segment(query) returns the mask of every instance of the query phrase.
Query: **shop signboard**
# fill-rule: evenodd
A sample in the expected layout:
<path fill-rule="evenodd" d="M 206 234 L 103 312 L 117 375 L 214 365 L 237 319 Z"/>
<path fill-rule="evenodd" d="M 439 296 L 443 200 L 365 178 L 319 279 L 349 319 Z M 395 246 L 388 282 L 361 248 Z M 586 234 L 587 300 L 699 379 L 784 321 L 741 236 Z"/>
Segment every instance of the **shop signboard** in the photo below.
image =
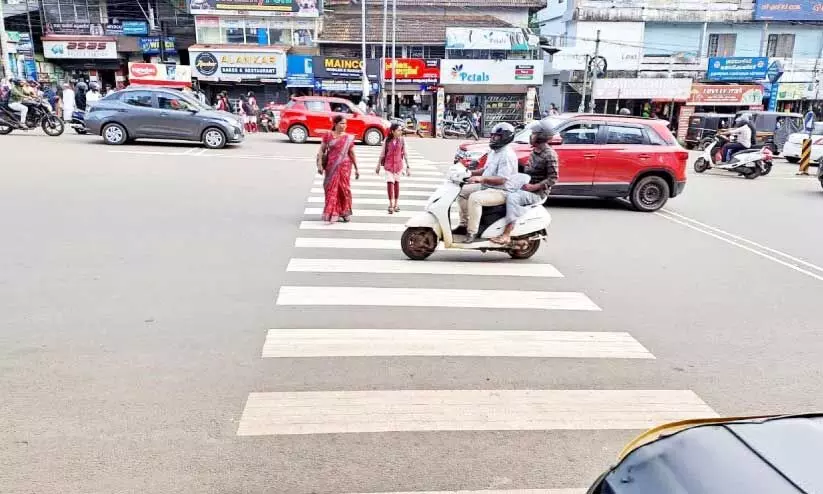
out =
<path fill-rule="evenodd" d="M 30 34 L 25 32 L 18 33 L 18 38 L 17 53 L 30 57 L 34 57 L 34 50 L 32 40 Z"/>
<path fill-rule="evenodd" d="M 538 42 L 535 36 L 527 35 L 522 28 L 482 28 L 460 27 L 448 27 L 446 31 L 446 48 L 454 50 L 493 50 L 516 51 L 526 51 L 537 46 Z"/>
<path fill-rule="evenodd" d="M 725 81 L 754 81 L 766 79 L 769 66 L 769 62 L 767 57 L 710 57 L 708 63 L 706 75 L 708 80 Z"/>
<path fill-rule="evenodd" d="M 319 17 L 322 0 L 189 0 L 189 9 L 191 14 L 198 15 L 243 15 L 282 16 Z"/>
<path fill-rule="evenodd" d="M 814 97 L 814 83 L 809 83 L 789 82 L 787 83 L 778 83 L 772 84 L 772 87 L 779 87 L 776 91 L 777 95 L 777 100 L 796 100 L 809 99 Z"/>
<path fill-rule="evenodd" d="M 815 0 L 755 0 L 754 19 L 759 20 L 806 21 L 823 21 L 823 4 Z"/>
<path fill-rule="evenodd" d="M 189 48 L 190 59 L 193 60 L 192 73 L 193 77 L 201 80 L 222 81 L 257 80 L 281 80 L 285 78 L 287 65 L 285 53 L 279 50 L 249 50 L 237 49 L 215 50 L 200 50 Z"/>
<path fill-rule="evenodd" d="M 115 41 L 88 41 L 84 39 L 52 41 L 43 39 L 43 45 L 44 57 L 54 59 L 88 59 L 92 60 L 111 59 L 117 59 L 117 49 Z"/>
<path fill-rule="evenodd" d="M 148 26 L 147 22 L 143 21 L 123 21 L 121 24 L 121 31 L 123 35 L 130 36 L 143 36 L 148 34 Z"/>
<path fill-rule="evenodd" d="M 360 80 L 363 73 L 362 60 L 358 58 L 332 57 L 315 56 L 313 59 L 313 69 L 315 79 Z M 366 70 L 369 80 L 377 80 L 379 69 L 379 59 L 367 59 L 366 64 Z"/>
<path fill-rule="evenodd" d="M 674 101 L 684 101 L 688 99 L 691 88 L 692 79 L 678 78 L 669 78 L 665 79 L 655 78 L 608 78 L 604 79 L 597 79 L 594 84 L 592 92 L 594 99 L 601 100 L 613 99 L 617 100 L 640 99 Z"/>
<path fill-rule="evenodd" d="M 314 89 L 319 91 L 334 92 L 357 93 L 362 93 L 364 88 L 362 81 L 346 80 L 315 79 L 314 85 Z M 375 83 L 372 83 L 369 88 L 371 93 L 376 93 L 379 89 L 379 84 Z"/>
<path fill-rule="evenodd" d="M 717 85 L 693 84 L 692 86 L 687 104 L 695 106 L 709 105 L 716 106 L 740 106 L 761 105 L 763 98 L 762 86 L 758 85 Z"/>
<path fill-rule="evenodd" d="M 287 58 L 287 87 L 314 87 L 313 59 L 311 56 L 299 55 L 289 55 Z"/>
<path fill-rule="evenodd" d="M 543 78 L 543 60 L 490 60 L 468 59 L 444 59 L 440 74 L 440 82 L 444 85 L 541 85 Z"/>
<path fill-rule="evenodd" d="M 160 53 L 160 37 L 142 37 L 138 39 L 138 44 L 139 50 L 145 54 L 151 55 Z M 175 44 L 176 40 L 174 36 L 165 37 L 164 49 L 165 53 L 169 54 L 176 53 Z"/>
<path fill-rule="evenodd" d="M 106 33 L 103 25 L 98 23 L 67 22 L 65 23 L 47 23 L 44 25 L 45 35 L 76 35 L 99 36 L 104 36 Z"/>
<path fill-rule="evenodd" d="M 131 84 L 139 84 L 172 87 L 182 87 L 191 85 L 192 72 L 190 67 L 186 65 L 155 63 L 130 62 L 128 65 L 129 73 L 129 80 Z"/>
<path fill-rule="evenodd" d="M 395 80 L 401 83 L 424 84 L 437 84 L 440 78 L 440 61 L 436 59 L 398 58 L 395 63 L 394 74 Z M 392 58 L 386 58 L 384 68 L 384 81 L 388 81 L 392 80 Z"/>

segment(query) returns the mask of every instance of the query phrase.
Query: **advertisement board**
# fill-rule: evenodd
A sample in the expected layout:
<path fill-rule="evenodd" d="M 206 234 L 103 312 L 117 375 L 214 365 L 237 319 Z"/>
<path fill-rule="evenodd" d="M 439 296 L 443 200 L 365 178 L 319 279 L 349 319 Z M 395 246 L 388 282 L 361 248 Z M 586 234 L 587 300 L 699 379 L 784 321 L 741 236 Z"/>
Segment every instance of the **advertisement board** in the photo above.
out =
<path fill-rule="evenodd" d="M 189 13 L 196 15 L 245 15 L 319 17 L 320 4 L 323 0 L 189 0 Z"/>
<path fill-rule="evenodd" d="M 91 59 L 95 60 L 104 59 L 117 59 L 117 49 L 115 41 L 102 41 L 68 40 L 52 41 L 43 39 L 43 46 L 44 57 L 54 59 Z"/>
<path fill-rule="evenodd" d="M 744 106 L 757 105 L 761 105 L 763 98 L 762 87 L 759 85 L 716 85 L 694 84 L 692 86 L 687 104 L 694 106 L 709 105 Z"/>
<path fill-rule="evenodd" d="M 438 59 L 398 58 L 394 66 L 394 76 L 396 81 L 404 83 L 421 84 L 437 84 L 440 78 L 440 64 Z M 386 58 L 384 68 L 384 81 L 388 81 L 392 80 L 392 58 Z"/>
<path fill-rule="evenodd" d="M 313 57 L 304 55 L 289 55 L 287 58 L 287 86 L 292 87 L 314 87 L 313 62 Z"/>
<path fill-rule="evenodd" d="M 543 78 L 543 60 L 490 60 L 468 59 L 444 59 L 440 74 L 440 83 L 444 85 L 529 85 L 541 85 Z"/>
<path fill-rule="evenodd" d="M 754 20 L 772 20 L 795 21 L 823 21 L 823 3 L 811 0 L 756 0 L 755 4 L 754 15 Z"/>
<path fill-rule="evenodd" d="M 446 29 L 446 49 L 526 51 L 537 46 L 536 37 L 527 35 L 521 28 L 484 28 L 450 27 Z"/>
<path fill-rule="evenodd" d="M 363 71 L 362 64 L 362 60 L 358 58 L 332 57 L 314 56 L 313 61 L 314 79 L 361 80 Z M 366 69 L 369 80 L 377 80 L 379 69 L 379 59 L 367 59 L 366 64 Z"/>
<path fill-rule="evenodd" d="M 144 37 L 138 39 L 138 46 L 141 52 L 151 55 L 160 53 L 160 37 Z M 167 36 L 165 39 L 164 49 L 167 54 L 177 53 L 176 52 L 175 44 L 176 40 L 174 36 Z"/>
<path fill-rule="evenodd" d="M 594 84 L 592 93 L 594 98 L 599 100 L 612 99 L 618 100 L 623 99 L 640 99 L 685 101 L 689 97 L 692 83 L 691 79 L 681 78 L 668 78 L 664 79 L 654 78 L 609 78 L 605 79 L 597 79 Z"/>
<path fill-rule="evenodd" d="M 769 66 L 769 62 L 767 57 L 711 57 L 708 61 L 706 76 L 707 79 L 721 81 L 754 81 L 766 79 Z"/>
<path fill-rule="evenodd" d="M 200 80 L 221 81 L 262 80 L 283 80 L 286 76 L 286 56 L 284 52 L 279 50 L 246 50 L 238 49 L 216 50 L 199 50 L 190 48 L 189 53 L 192 63 L 192 76 Z"/>
<path fill-rule="evenodd" d="M 191 85 L 192 72 L 190 67 L 185 65 L 154 63 L 129 62 L 128 66 L 129 72 L 129 80 L 131 84 L 138 84 L 171 87 L 182 87 Z"/>

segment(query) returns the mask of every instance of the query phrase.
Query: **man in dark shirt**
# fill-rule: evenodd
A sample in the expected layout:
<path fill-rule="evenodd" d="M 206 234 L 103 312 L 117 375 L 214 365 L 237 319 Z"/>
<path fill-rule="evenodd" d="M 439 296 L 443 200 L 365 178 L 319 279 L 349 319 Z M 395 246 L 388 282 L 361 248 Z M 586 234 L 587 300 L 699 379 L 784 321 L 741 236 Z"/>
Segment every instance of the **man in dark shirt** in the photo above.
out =
<path fill-rule="evenodd" d="M 553 135 L 552 130 L 540 121 L 533 125 L 530 140 L 533 150 L 524 172 L 531 177 L 529 183 L 522 186 L 521 190 L 510 191 L 506 200 L 507 212 L 506 220 L 507 224 L 502 235 L 493 238 L 492 242 L 502 245 L 507 245 L 511 243 L 511 233 L 516 225 L 518 218 L 527 211 L 527 206 L 543 202 L 549 194 L 551 187 L 558 181 L 558 158 L 556 153 L 548 144 Z"/>

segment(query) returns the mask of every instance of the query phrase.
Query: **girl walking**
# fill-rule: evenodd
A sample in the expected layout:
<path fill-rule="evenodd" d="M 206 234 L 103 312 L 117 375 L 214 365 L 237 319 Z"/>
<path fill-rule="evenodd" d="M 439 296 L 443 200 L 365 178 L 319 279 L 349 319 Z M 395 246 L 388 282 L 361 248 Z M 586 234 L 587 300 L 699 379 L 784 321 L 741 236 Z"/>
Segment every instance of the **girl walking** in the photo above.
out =
<path fill-rule="evenodd" d="M 354 136 L 346 133 L 346 119 L 341 115 L 336 115 L 333 119 L 332 131 L 323 135 L 322 142 L 317 157 L 317 169 L 318 173 L 325 176 L 324 181 L 325 204 L 322 217 L 327 225 L 341 221 L 346 222 L 350 221 L 352 211 L 351 172 L 354 167 L 355 179 L 359 179 L 359 173 L 354 152 Z"/>
<path fill-rule="evenodd" d="M 389 134 L 386 139 L 376 171 L 379 176 L 381 166 L 384 168 L 386 176 L 388 197 L 389 201 L 388 213 L 392 214 L 400 211 L 398 204 L 400 180 L 400 175 L 404 173 L 404 162 L 405 164 L 405 175 L 410 176 L 410 172 L 403 134 L 403 129 L 399 123 L 393 123 L 390 127 Z"/>

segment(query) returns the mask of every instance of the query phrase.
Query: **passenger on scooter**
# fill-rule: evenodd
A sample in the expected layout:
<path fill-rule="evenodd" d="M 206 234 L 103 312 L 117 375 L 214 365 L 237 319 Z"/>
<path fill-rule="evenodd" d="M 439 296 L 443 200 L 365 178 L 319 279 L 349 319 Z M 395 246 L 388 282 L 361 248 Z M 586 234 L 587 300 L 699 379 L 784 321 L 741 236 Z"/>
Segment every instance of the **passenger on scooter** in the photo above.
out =
<path fill-rule="evenodd" d="M 473 171 L 468 185 L 463 186 L 459 195 L 460 215 L 460 226 L 453 232 L 459 234 L 465 230 L 466 236 L 465 243 L 470 243 L 476 240 L 484 206 L 495 206 L 505 204 L 507 195 L 506 184 L 508 180 L 516 175 L 518 161 L 515 151 L 508 145 L 514 140 L 514 128 L 511 124 L 504 122 L 494 126 L 490 135 L 490 150 L 484 169 Z"/>
<path fill-rule="evenodd" d="M 532 125 L 532 133 L 530 137 L 532 152 L 524 172 L 531 177 L 529 183 L 522 186 L 520 190 L 509 192 L 506 202 L 507 209 L 506 214 L 507 225 L 502 235 L 495 237 L 490 241 L 502 245 L 507 245 L 512 242 L 510 235 L 517 223 L 517 219 L 525 213 L 525 206 L 542 203 L 548 195 L 551 188 L 558 180 L 558 155 L 548 144 L 554 134 L 553 130 L 546 124 L 539 121 Z"/>
<path fill-rule="evenodd" d="M 28 107 L 23 103 L 26 98 L 26 95 L 22 87 L 22 81 L 15 79 L 12 84 L 9 99 L 8 107 L 15 111 L 20 112 L 20 121 L 22 126 L 26 127 L 26 119 L 28 111 Z"/>
<path fill-rule="evenodd" d="M 735 128 L 727 131 L 723 132 L 724 135 L 737 136 L 736 142 L 729 142 L 724 145 L 721 150 L 721 155 L 726 163 L 730 160 L 733 153 L 750 148 L 752 143 L 752 131 L 749 122 L 749 116 L 746 114 L 742 114 L 735 119 Z"/>

